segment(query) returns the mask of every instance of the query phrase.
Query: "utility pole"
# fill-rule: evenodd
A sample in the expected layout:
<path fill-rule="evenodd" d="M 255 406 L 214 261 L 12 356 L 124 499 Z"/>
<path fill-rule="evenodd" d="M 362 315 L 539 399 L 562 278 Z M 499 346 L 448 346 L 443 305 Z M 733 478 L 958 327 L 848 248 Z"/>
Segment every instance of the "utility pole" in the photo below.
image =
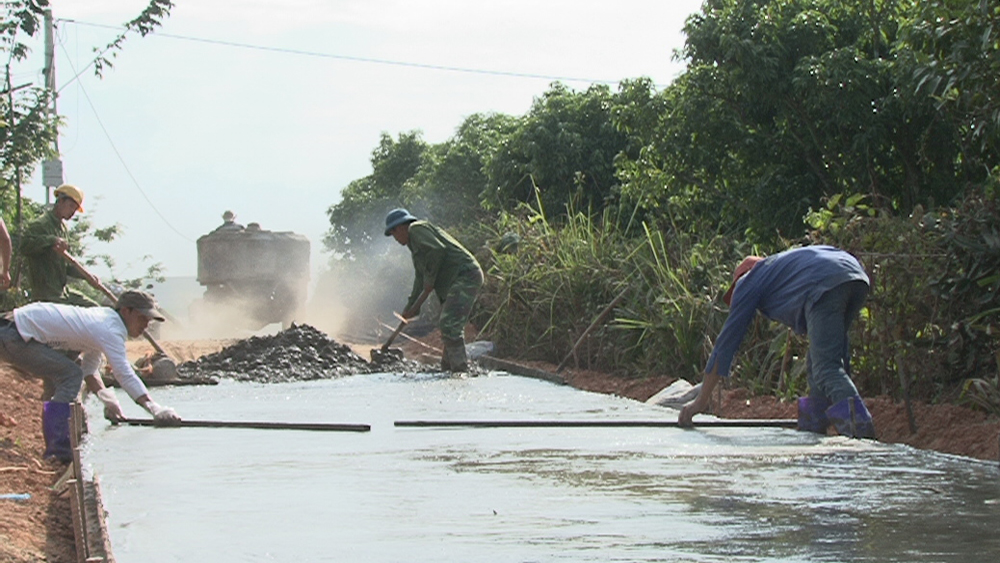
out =
<path fill-rule="evenodd" d="M 54 23 L 51 9 L 45 9 L 44 14 L 45 36 L 45 61 L 43 71 L 46 87 L 51 97 L 51 101 L 48 112 L 50 117 L 54 119 L 57 115 L 57 96 L 55 74 L 54 36 Z M 42 162 L 43 182 L 45 189 L 45 204 L 51 203 L 50 190 L 63 184 L 63 171 L 62 162 L 59 156 L 58 135 L 54 141 L 55 158 L 46 160 Z"/>

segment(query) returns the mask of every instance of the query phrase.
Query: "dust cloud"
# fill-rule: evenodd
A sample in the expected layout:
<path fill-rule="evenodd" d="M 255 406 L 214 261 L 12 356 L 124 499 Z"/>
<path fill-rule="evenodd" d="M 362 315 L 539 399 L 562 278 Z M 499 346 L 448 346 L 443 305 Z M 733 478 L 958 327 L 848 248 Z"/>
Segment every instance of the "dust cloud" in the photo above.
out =
<path fill-rule="evenodd" d="M 414 275 L 410 253 L 391 238 L 378 237 L 365 255 L 353 257 L 333 256 L 323 270 L 310 280 L 309 269 L 280 263 L 289 256 L 278 256 L 273 253 L 257 254 L 254 258 L 267 260 L 260 264 L 241 263 L 235 270 L 216 263 L 200 265 L 211 270 L 219 284 L 204 286 L 189 282 L 182 289 L 161 287 L 154 294 L 163 306 L 162 296 L 176 309 L 166 323 L 154 323 L 153 336 L 173 340 L 216 339 L 241 339 L 257 335 L 274 334 L 294 324 L 307 324 L 339 340 L 361 344 L 374 343 L 386 338 L 400 322 L 394 313 L 402 312 L 411 291 Z M 413 321 L 406 332 L 417 334 L 430 329 L 439 307 L 434 298 L 424 304 L 421 317 Z M 216 252 L 215 257 L 228 263 L 234 256 Z M 261 272 L 271 272 L 270 276 L 261 276 Z M 299 306 L 288 306 L 291 300 Z"/>
<path fill-rule="evenodd" d="M 207 302 L 204 298 L 199 298 L 190 304 L 187 321 L 178 319 L 157 324 L 161 337 L 168 340 L 222 339 L 245 338 L 253 335 L 268 327 L 259 323 L 250 313 L 253 304 L 248 300 L 235 299 L 220 303 Z M 276 323 L 272 329 L 265 332 L 273 332 L 281 328 Z"/>
<path fill-rule="evenodd" d="M 343 340 L 362 343 L 374 342 L 392 330 L 399 322 L 393 313 L 401 312 L 411 291 L 414 273 L 409 251 L 391 239 L 380 240 L 370 254 L 352 259 L 332 259 L 327 270 L 321 274 L 311 297 L 303 309 L 301 316 L 302 321 Z M 431 310 L 425 306 L 425 313 Z"/>
<path fill-rule="evenodd" d="M 310 325 L 339 340 L 360 343 L 373 343 L 388 335 L 400 322 L 394 314 L 402 311 L 411 290 L 414 274 L 409 252 L 390 239 L 370 254 L 356 259 L 333 259 L 319 275 L 310 295 L 300 300 L 302 304 L 284 323 L 261 323 L 261 300 L 246 295 L 232 294 L 221 300 L 208 299 L 203 294 L 189 300 L 186 318 L 159 324 L 158 330 L 162 338 L 180 340 L 212 338 L 245 338 L 255 335 L 275 333 L 293 323 Z M 412 323 L 417 326 L 428 324 L 436 312 L 436 300 L 431 299 L 424 305 L 421 318 Z"/>

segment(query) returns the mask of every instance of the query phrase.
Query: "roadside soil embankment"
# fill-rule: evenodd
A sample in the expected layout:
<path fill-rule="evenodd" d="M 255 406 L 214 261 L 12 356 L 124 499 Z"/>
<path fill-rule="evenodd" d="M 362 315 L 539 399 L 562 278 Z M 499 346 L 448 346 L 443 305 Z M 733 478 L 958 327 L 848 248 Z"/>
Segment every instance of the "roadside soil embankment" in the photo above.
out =
<path fill-rule="evenodd" d="M 41 380 L 28 378 L 4 363 L 0 363 L 0 493 L 26 493 L 32 496 L 26 501 L 0 500 L 0 561 L 18 563 L 45 561 L 49 563 L 68 563 L 76 560 L 68 496 L 57 496 L 49 488 L 62 474 L 62 466 L 41 460 L 45 442 L 41 432 Z M 960 406 L 913 404 L 917 433 L 910 432 L 905 406 L 884 396 L 865 400 L 873 414 L 880 440 L 986 460 L 998 460 L 999 419 Z M 635 378 L 617 377 L 598 372 L 568 368 L 563 373 L 568 384 L 583 390 L 612 394 L 644 401 L 671 383 L 675 378 L 660 376 Z M 718 415 L 729 418 L 795 418 L 795 404 L 770 397 L 751 397 L 744 389 L 724 390 Z M 197 341 L 167 341 L 161 343 L 168 353 L 179 362 L 191 361 L 219 352 L 236 341 L 201 340 Z M 300 342 L 295 344 L 301 361 L 321 364 L 334 354 L 348 362 L 343 350 L 331 348 L 325 354 L 313 355 Z M 432 335 L 421 344 L 401 343 L 411 358 L 440 348 L 440 342 Z M 129 354 L 133 361 L 153 351 L 145 341 L 129 342 Z M 254 350 L 242 350 L 239 361 L 257 362 Z M 356 355 L 367 359 L 369 346 L 353 346 Z M 530 367 L 554 372 L 555 365 L 532 362 Z M 257 352 L 267 351 L 273 342 L 260 340 Z M 298 338 L 306 343 L 314 340 L 314 335 L 303 333 Z M 305 370 L 299 377 L 308 378 L 313 375 Z"/>

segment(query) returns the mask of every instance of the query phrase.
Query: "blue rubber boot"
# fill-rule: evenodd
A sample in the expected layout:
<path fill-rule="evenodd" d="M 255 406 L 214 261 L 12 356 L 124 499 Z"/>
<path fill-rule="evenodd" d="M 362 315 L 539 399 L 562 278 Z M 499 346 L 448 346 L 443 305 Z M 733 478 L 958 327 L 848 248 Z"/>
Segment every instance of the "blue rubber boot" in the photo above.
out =
<path fill-rule="evenodd" d="M 797 426 L 798 430 L 811 432 L 826 435 L 829 424 L 829 420 L 825 412 L 831 405 L 830 401 L 824 398 L 808 397 L 800 397 L 797 404 L 798 409 Z"/>
<path fill-rule="evenodd" d="M 72 450 L 69 432 L 70 420 L 70 403 L 48 401 L 43 404 L 43 433 L 46 444 L 45 458 L 55 458 L 64 463 L 72 462 Z"/>
<path fill-rule="evenodd" d="M 875 430 L 871 415 L 859 396 L 853 396 L 838 402 L 827 409 L 825 413 L 840 435 L 849 437 L 875 439 Z"/>

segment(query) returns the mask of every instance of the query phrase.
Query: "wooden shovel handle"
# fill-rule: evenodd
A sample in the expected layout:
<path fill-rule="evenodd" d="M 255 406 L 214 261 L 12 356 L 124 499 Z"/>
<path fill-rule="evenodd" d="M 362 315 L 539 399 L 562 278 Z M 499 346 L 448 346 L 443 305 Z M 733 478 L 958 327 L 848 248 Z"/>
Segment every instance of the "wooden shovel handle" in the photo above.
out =
<path fill-rule="evenodd" d="M 386 352 L 391 344 L 394 340 L 408 323 L 408 321 L 404 319 L 381 347 L 381 352 Z M 414 302 L 413 308 L 419 309 L 422 305 L 433 289 L 434 288 L 428 288 L 420 295 L 415 303 Z"/>
<path fill-rule="evenodd" d="M 84 266 L 66 251 L 64 250 L 60 252 L 64 259 L 79 271 L 84 278 L 91 286 L 105 294 L 111 301 L 115 305 L 117 305 L 117 296 L 101 283 L 99 279 L 88 271 Z M 168 358 L 170 357 L 166 352 L 146 330 L 142 334 L 158 353 Z"/>

